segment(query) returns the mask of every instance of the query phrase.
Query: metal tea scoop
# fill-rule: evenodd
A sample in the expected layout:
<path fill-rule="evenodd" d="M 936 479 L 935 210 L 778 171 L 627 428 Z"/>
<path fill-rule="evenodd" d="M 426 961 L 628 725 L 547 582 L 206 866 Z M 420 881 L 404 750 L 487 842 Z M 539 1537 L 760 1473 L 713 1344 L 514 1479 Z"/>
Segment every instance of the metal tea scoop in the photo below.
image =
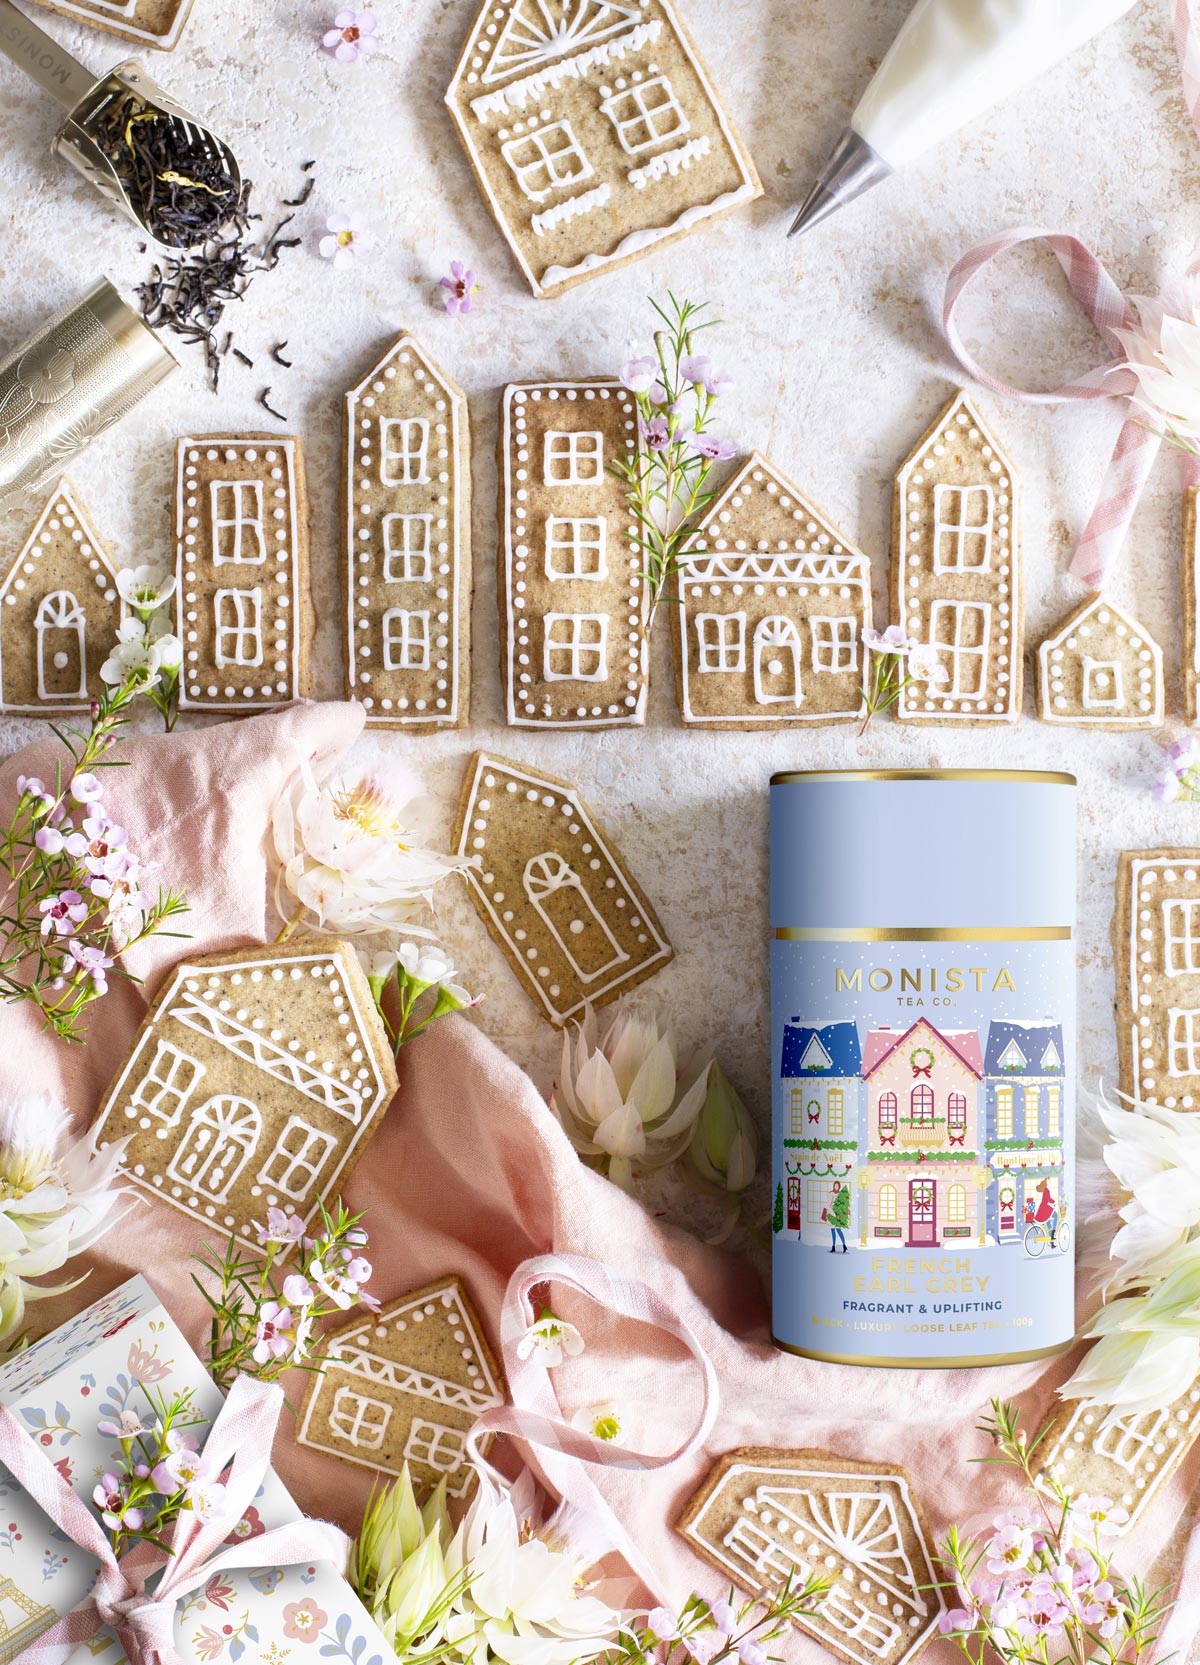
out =
<path fill-rule="evenodd" d="M 51 145 L 52 153 L 68 160 L 87 180 L 159 246 L 177 251 L 190 248 L 214 235 L 239 207 L 242 195 L 240 167 L 226 144 L 164 92 L 134 59 L 120 64 L 98 79 L 8 0 L 0 0 L 0 49 L 69 112 Z"/>

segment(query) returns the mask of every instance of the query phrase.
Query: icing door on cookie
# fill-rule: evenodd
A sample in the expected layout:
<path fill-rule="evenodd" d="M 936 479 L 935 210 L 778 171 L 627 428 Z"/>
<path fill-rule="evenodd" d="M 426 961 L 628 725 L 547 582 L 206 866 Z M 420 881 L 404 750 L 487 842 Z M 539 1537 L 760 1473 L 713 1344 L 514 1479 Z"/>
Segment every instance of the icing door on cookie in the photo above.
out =
<path fill-rule="evenodd" d="M 256 1107 L 247 1100 L 230 1096 L 220 1096 L 209 1100 L 195 1112 L 184 1137 L 170 1164 L 169 1173 L 171 1177 L 216 1202 L 224 1202 L 255 1148 L 261 1135 L 261 1117 Z"/>
<path fill-rule="evenodd" d="M 803 698 L 800 667 L 801 661 L 801 641 L 798 628 L 794 620 L 779 615 L 761 619 L 756 627 L 753 640 L 753 676 L 755 701 L 759 704 L 789 703 L 799 706 Z"/>
<path fill-rule="evenodd" d="M 86 698 L 85 616 L 74 594 L 65 590 L 46 595 L 39 605 L 35 620 L 39 698 L 49 700 Z"/>
<path fill-rule="evenodd" d="M 916 1178 L 909 1181 L 909 1224 L 908 1247 L 936 1246 L 938 1240 L 936 1209 L 936 1182 L 930 1178 Z"/>
<path fill-rule="evenodd" d="M 562 857 L 551 851 L 530 858 L 525 868 L 524 887 L 529 899 L 582 981 L 589 982 L 628 958 L 587 893 L 580 878 Z"/>

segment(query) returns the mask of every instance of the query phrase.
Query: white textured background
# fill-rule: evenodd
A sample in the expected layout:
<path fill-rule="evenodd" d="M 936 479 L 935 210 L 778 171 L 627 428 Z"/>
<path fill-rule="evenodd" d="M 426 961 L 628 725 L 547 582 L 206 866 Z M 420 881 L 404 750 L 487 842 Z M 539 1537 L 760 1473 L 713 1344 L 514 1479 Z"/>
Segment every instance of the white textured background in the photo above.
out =
<path fill-rule="evenodd" d="M 476 0 L 375 0 L 386 46 L 373 60 L 338 66 L 315 44 L 335 0 L 199 0 L 176 52 L 147 55 L 151 71 L 231 139 L 265 206 L 296 189 L 300 160 L 316 157 L 317 188 L 296 224 L 307 240 L 227 318 L 256 369 L 229 362 L 219 399 L 205 390 L 199 356 L 73 472 L 102 534 L 120 560 L 167 559 L 172 439 L 177 433 L 267 428 L 254 398 L 266 381 L 308 450 L 321 696 L 340 694 L 337 486 L 341 394 L 397 330 L 411 328 L 470 394 L 475 475 L 475 651 L 472 729 L 430 738 L 369 736 L 356 758 L 386 774 L 401 758 L 418 766 L 450 819 L 466 754 L 487 745 L 571 779 L 610 828 L 659 911 L 679 958 L 645 990 L 670 1005 L 686 1043 L 716 1035 L 726 1068 L 765 1124 L 769 1095 L 765 888 L 768 776 L 779 768 L 953 766 L 1070 768 L 1080 776 L 1080 1011 L 1083 1078 L 1115 1074 L 1108 930 L 1117 849 L 1200 841 L 1200 818 L 1191 806 L 1155 807 L 1147 792 L 1160 758 L 1156 736 L 1051 731 L 1036 723 L 1030 687 L 1023 722 L 1009 732 L 907 730 L 883 720 L 860 741 L 845 726 L 762 735 L 685 733 L 676 722 L 666 631 L 655 645 L 649 726 L 600 735 L 509 732 L 501 725 L 494 587 L 496 406 L 506 378 L 612 372 L 647 319 L 647 290 L 709 298 L 726 323 L 709 348 L 738 377 L 726 424 L 742 445 L 764 449 L 873 557 L 877 616 L 884 616 L 891 471 L 949 394 L 955 374 L 936 325 L 944 275 L 957 254 L 992 231 L 1023 221 L 1074 230 L 1091 242 L 1127 291 L 1145 293 L 1194 254 L 1200 151 L 1179 94 L 1167 0 L 1148 0 L 1058 71 L 799 244 L 783 240 L 789 213 L 906 13 L 909 0 L 691 0 L 686 12 L 756 160 L 767 194 L 749 209 L 652 257 L 547 302 L 530 298 L 483 206 L 441 100 Z M 11 346 L 103 272 L 128 289 L 147 266 L 127 228 L 47 153 L 56 114 L 14 67 L 0 61 L 0 348 Z M 1024 477 L 1028 650 L 1081 595 L 1064 571 L 1120 423 L 1117 406 L 1003 409 L 983 401 Z M 1104 354 L 1046 257 L 1015 260 L 980 283 L 966 310 L 968 341 L 1002 374 L 1046 387 Z M 1171 729 L 1180 726 L 1177 460 L 1161 459 L 1114 588 L 1165 648 Z M 488 992 L 478 1022 L 547 1088 L 559 1048 L 461 895 L 443 906 L 444 931 L 469 983 Z M 325 211 L 360 208 L 377 239 L 368 259 L 335 273 L 314 251 Z M 473 263 L 485 290 L 465 322 L 443 316 L 433 282 L 455 256 Z M 98 70 L 126 55 L 118 40 L 40 13 L 48 28 Z M 26 521 L 0 516 L 0 558 L 7 562 Z M 34 720 L 0 724 L 6 751 L 39 731 Z M 267 348 L 287 336 L 293 371 L 265 363 Z"/>

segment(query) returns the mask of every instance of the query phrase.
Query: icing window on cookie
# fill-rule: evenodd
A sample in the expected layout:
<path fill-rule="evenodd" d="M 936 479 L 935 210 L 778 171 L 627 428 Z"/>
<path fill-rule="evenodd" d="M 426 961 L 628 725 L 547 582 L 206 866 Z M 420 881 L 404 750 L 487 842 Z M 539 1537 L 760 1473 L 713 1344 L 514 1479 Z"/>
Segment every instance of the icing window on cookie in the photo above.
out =
<path fill-rule="evenodd" d="M 380 466 L 382 483 L 390 486 L 429 483 L 428 457 L 430 422 L 424 418 L 384 418 L 380 425 L 380 441 L 381 445 Z"/>
<path fill-rule="evenodd" d="M 420 1419 L 414 1419 L 404 1449 L 404 1460 L 423 1464 L 443 1474 L 453 1474 L 463 1465 L 465 1454 L 463 1436 L 458 1430 Z"/>
<path fill-rule="evenodd" d="M 595 431 L 551 431 L 546 433 L 544 443 L 544 478 L 546 486 L 575 486 L 600 484 L 604 478 L 603 434 Z"/>
<path fill-rule="evenodd" d="M 569 121 L 555 121 L 535 131 L 510 140 L 501 146 L 501 153 L 525 195 L 535 202 L 541 202 L 553 190 L 591 177 L 594 171 L 576 138 Z"/>
<path fill-rule="evenodd" d="M 811 619 L 812 639 L 812 669 L 819 672 L 844 672 L 856 670 L 858 664 L 857 623 L 853 617 L 835 617 L 815 616 Z"/>
<path fill-rule="evenodd" d="M 388 583 L 407 581 L 427 582 L 432 580 L 431 514 L 387 514 L 383 520 L 384 562 L 384 581 Z"/>
<path fill-rule="evenodd" d="M 1169 1406 L 1153 1412 L 1127 1416 L 1104 1421 L 1092 1441 L 1093 1448 L 1098 1455 L 1105 1458 L 1131 1476 L 1139 1476 L 1158 1463 L 1162 1455 L 1163 1434 L 1170 1435 L 1171 1412 Z"/>
<path fill-rule="evenodd" d="M 939 651 L 939 659 L 950 670 L 950 682 L 940 690 L 949 698 L 967 699 L 980 698 L 985 695 L 991 618 L 990 604 L 941 600 L 933 603 L 930 616 L 930 640 Z"/>
<path fill-rule="evenodd" d="M 263 484 L 256 480 L 212 481 L 210 487 L 212 519 L 213 563 L 264 564 L 266 557 L 266 542 L 263 529 Z"/>
<path fill-rule="evenodd" d="M 689 122 L 677 100 L 667 76 L 658 75 L 617 92 L 601 102 L 600 109 L 613 122 L 620 144 L 627 154 L 635 154 L 657 143 L 684 135 L 689 129 Z"/>
<path fill-rule="evenodd" d="M 984 572 L 989 569 L 993 534 L 994 500 L 991 487 L 986 485 L 959 486 L 939 484 L 935 487 L 933 545 L 935 572 Z"/>
<path fill-rule="evenodd" d="M 193 1114 L 183 1138 L 173 1154 L 167 1171 L 169 1177 L 214 1202 L 225 1202 L 233 1186 L 252 1155 L 261 1136 L 262 1120 L 258 1109 L 250 1101 L 234 1096 L 218 1096 L 209 1100 Z"/>
<path fill-rule="evenodd" d="M 1192 1009 L 1170 1008 L 1168 1012 L 1168 1073 L 1174 1077 L 1200 1074 L 1200 1010 Z"/>
<path fill-rule="evenodd" d="M 218 667 L 260 665 L 264 657 L 261 628 L 261 593 L 257 588 L 252 590 L 220 589 L 214 595 L 214 611 L 216 630 L 215 656 Z"/>
<path fill-rule="evenodd" d="M 1162 902 L 1164 971 L 1170 977 L 1200 972 L 1200 899 L 1174 898 Z"/>
<path fill-rule="evenodd" d="M 603 681 L 607 679 L 607 636 L 609 620 L 607 614 L 584 614 L 546 613 L 543 670 L 545 681 Z"/>
<path fill-rule="evenodd" d="M 86 618 L 73 592 L 62 590 L 44 596 L 37 609 L 35 626 L 39 699 L 49 700 L 87 698 L 86 678 L 87 668 L 85 646 Z"/>
<path fill-rule="evenodd" d="M 601 581 L 608 577 L 606 554 L 606 521 L 602 518 L 573 518 L 550 516 L 546 525 L 545 571 L 548 580 L 577 579 Z"/>
<path fill-rule="evenodd" d="M 193 1088 L 205 1072 L 204 1065 L 167 1041 L 159 1040 L 154 1058 L 149 1070 L 138 1082 L 131 1096 L 129 1109 L 155 1117 L 169 1127 L 177 1125 Z"/>
<path fill-rule="evenodd" d="M 699 657 L 698 668 L 700 672 L 745 672 L 746 613 L 739 612 L 730 614 L 699 614 L 695 620 Z"/>
<path fill-rule="evenodd" d="M 383 615 L 384 668 L 388 670 L 428 670 L 430 665 L 430 614 L 428 610 L 412 610 L 393 607 Z"/>
<path fill-rule="evenodd" d="M 381 1447 L 392 1413 L 392 1407 L 385 1402 L 360 1394 L 348 1387 L 342 1387 L 337 1390 L 329 1416 L 330 1430 L 358 1449 L 376 1450 Z"/>
<path fill-rule="evenodd" d="M 779 1581 L 794 1579 L 797 1569 L 792 1559 L 774 1539 L 753 1519 L 740 1514 L 725 1541 L 730 1550 L 764 1579 L 772 1575 Z"/>
<path fill-rule="evenodd" d="M 630 958 L 589 896 L 580 875 L 556 852 L 546 851 L 527 861 L 523 877 L 523 886 L 527 897 L 580 981 L 589 982 Z"/>
<path fill-rule="evenodd" d="M 799 707 L 803 698 L 801 675 L 802 646 L 799 630 L 794 620 L 783 616 L 763 618 L 756 625 L 753 642 L 753 689 L 755 702 L 759 704 L 791 704 Z"/>
<path fill-rule="evenodd" d="M 1099 661 L 1085 655 L 1082 662 L 1083 673 L 1082 686 L 1082 704 L 1085 709 L 1119 708 L 1124 704 L 1123 669 L 1119 661 Z"/>
<path fill-rule="evenodd" d="M 305 1200 L 313 1195 L 323 1166 L 337 1142 L 335 1135 L 312 1128 L 300 1118 L 292 1116 L 257 1177 L 261 1185 L 276 1188 L 294 1200 Z"/>

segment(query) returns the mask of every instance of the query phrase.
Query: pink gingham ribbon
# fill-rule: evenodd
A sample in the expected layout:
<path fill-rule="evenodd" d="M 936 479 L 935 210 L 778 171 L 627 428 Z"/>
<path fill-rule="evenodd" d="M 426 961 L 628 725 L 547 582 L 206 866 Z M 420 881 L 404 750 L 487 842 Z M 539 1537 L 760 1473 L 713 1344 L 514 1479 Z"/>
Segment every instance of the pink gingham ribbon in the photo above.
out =
<path fill-rule="evenodd" d="M 131 1665 L 186 1665 L 174 1646 L 174 1617 L 178 1599 L 204 1585 L 216 1572 L 241 1567 L 280 1567 L 325 1560 L 344 1566 L 346 1538 L 334 1525 L 305 1519 L 231 1544 L 224 1542 L 255 1498 L 269 1466 L 273 1438 L 284 1401 L 281 1388 L 239 1376 L 211 1428 L 203 1449 L 215 1476 L 228 1471 L 221 1508 L 206 1522 L 187 1510 L 176 1519 L 169 1560 L 145 1541 L 117 1561 L 106 1531 L 9 1409 L 0 1409 L 0 1459 L 53 1524 L 100 1564 L 96 1582 L 88 1596 L 20 1654 L 21 1665 L 62 1665 L 76 1648 L 90 1640 L 103 1625 L 112 1627 Z M 160 1567 L 164 1571 L 151 1593 L 146 1582 Z"/>
<path fill-rule="evenodd" d="M 645 1472 L 666 1468 L 684 1459 L 705 1441 L 715 1422 L 720 1398 L 715 1368 L 696 1335 L 665 1298 L 645 1284 L 595 1260 L 576 1255 L 550 1254 L 527 1259 L 514 1271 L 506 1291 L 500 1317 L 500 1346 L 512 1404 L 484 1412 L 468 1435 L 468 1449 L 476 1463 L 494 1473 L 481 1450 L 482 1442 L 501 1434 L 535 1448 L 538 1466 L 567 1506 L 595 1517 L 630 1568 L 652 1592 L 661 1582 L 585 1470 L 587 1465 Z M 563 1420 L 550 1372 L 536 1356 L 520 1358 L 517 1346 L 536 1317 L 531 1299 L 534 1288 L 553 1283 L 574 1288 L 612 1316 L 645 1324 L 681 1342 L 698 1366 L 702 1391 L 699 1413 L 689 1433 L 667 1454 L 651 1456 L 614 1441 L 603 1441 Z"/>

